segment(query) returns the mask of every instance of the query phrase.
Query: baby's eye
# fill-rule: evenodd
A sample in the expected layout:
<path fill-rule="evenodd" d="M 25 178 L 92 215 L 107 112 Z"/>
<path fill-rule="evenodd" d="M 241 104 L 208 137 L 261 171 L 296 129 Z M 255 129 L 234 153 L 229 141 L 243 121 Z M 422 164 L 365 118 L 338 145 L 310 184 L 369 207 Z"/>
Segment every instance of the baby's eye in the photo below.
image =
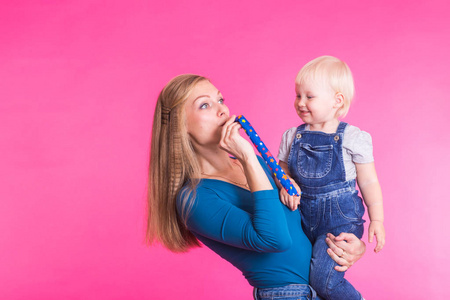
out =
<path fill-rule="evenodd" d="M 202 105 L 201 103 L 200 109 L 205 109 L 210 105 L 207 103 L 203 103 Z"/>
<path fill-rule="evenodd" d="M 297 93 L 296 98 L 301 98 L 301 95 L 298 95 Z"/>
<path fill-rule="evenodd" d="M 315 97 L 310 95 L 306 97 L 309 99 L 311 99 Z"/>

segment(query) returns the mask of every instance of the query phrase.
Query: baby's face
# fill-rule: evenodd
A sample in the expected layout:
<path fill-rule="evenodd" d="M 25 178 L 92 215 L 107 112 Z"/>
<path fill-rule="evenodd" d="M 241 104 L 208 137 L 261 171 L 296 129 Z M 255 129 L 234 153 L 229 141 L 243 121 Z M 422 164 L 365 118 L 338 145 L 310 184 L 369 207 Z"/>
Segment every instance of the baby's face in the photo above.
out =
<path fill-rule="evenodd" d="M 296 84 L 296 98 L 294 104 L 297 113 L 302 120 L 304 122 L 308 124 L 316 124 L 328 122 L 336 118 L 337 107 L 336 106 L 336 94 L 332 89 L 329 84 L 316 80 L 308 79 L 300 84 Z"/>

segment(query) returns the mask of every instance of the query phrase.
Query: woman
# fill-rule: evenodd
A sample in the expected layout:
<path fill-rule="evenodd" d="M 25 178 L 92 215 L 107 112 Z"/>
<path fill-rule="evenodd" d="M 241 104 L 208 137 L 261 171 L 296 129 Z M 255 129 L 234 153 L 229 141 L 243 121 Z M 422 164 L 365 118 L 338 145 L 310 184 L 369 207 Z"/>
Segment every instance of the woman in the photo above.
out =
<path fill-rule="evenodd" d="M 287 294 L 299 299 L 315 297 L 315 293 L 308 285 L 311 245 L 301 229 L 300 213 L 291 211 L 279 201 L 278 191 L 267 167 L 255 153 L 251 144 L 239 135 L 240 124 L 234 122 L 235 116 L 230 116 L 221 94 L 206 78 L 196 75 L 180 75 L 171 80 L 160 93 L 156 106 L 153 124 L 149 181 L 149 213 L 147 237 L 150 243 L 157 240 L 173 252 L 183 252 L 192 247 L 199 247 L 201 242 L 242 271 L 249 283 L 255 287 L 255 299 L 262 299 L 275 294 L 288 300 Z M 344 271 L 364 254 L 365 244 L 349 233 L 336 238 L 330 234 L 328 241 L 330 256 L 340 265 L 336 268 Z"/>

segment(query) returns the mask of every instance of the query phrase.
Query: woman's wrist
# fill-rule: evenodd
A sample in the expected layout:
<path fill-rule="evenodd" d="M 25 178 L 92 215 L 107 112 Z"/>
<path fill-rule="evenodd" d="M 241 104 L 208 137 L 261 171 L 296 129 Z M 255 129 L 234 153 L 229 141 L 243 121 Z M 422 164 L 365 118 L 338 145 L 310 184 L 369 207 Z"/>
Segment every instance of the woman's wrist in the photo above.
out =
<path fill-rule="evenodd" d="M 273 188 L 267 176 L 256 155 L 252 155 L 242 163 L 246 177 L 249 185 L 252 192 L 264 190 L 272 190 Z"/>
<path fill-rule="evenodd" d="M 241 162 L 242 165 L 246 176 L 250 181 L 252 177 L 259 176 L 260 176 L 261 173 L 264 173 L 262 167 L 259 162 L 255 154 L 253 157 L 250 157 L 243 162 Z"/>
<path fill-rule="evenodd" d="M 244 158 L 238 159 L 242 165 L 244 169 L 244 170 L 249 169 L 253 169 L 260 165 L 256 155 L 247 154 L 249 155 L 245 155 L 242 157 Z"/>

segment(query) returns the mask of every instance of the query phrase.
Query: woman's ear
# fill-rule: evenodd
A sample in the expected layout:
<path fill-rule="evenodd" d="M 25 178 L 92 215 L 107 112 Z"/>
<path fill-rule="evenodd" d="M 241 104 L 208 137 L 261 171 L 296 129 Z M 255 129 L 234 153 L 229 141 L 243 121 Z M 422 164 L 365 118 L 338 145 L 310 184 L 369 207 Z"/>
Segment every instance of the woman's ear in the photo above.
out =
<path fill-rule="evenodd" d="M 343 107 L 344 105 L 344 95 L 342 93 L 338 92 L 335 95 L 335 103 L 334 107 L 339 109 Z"/>

